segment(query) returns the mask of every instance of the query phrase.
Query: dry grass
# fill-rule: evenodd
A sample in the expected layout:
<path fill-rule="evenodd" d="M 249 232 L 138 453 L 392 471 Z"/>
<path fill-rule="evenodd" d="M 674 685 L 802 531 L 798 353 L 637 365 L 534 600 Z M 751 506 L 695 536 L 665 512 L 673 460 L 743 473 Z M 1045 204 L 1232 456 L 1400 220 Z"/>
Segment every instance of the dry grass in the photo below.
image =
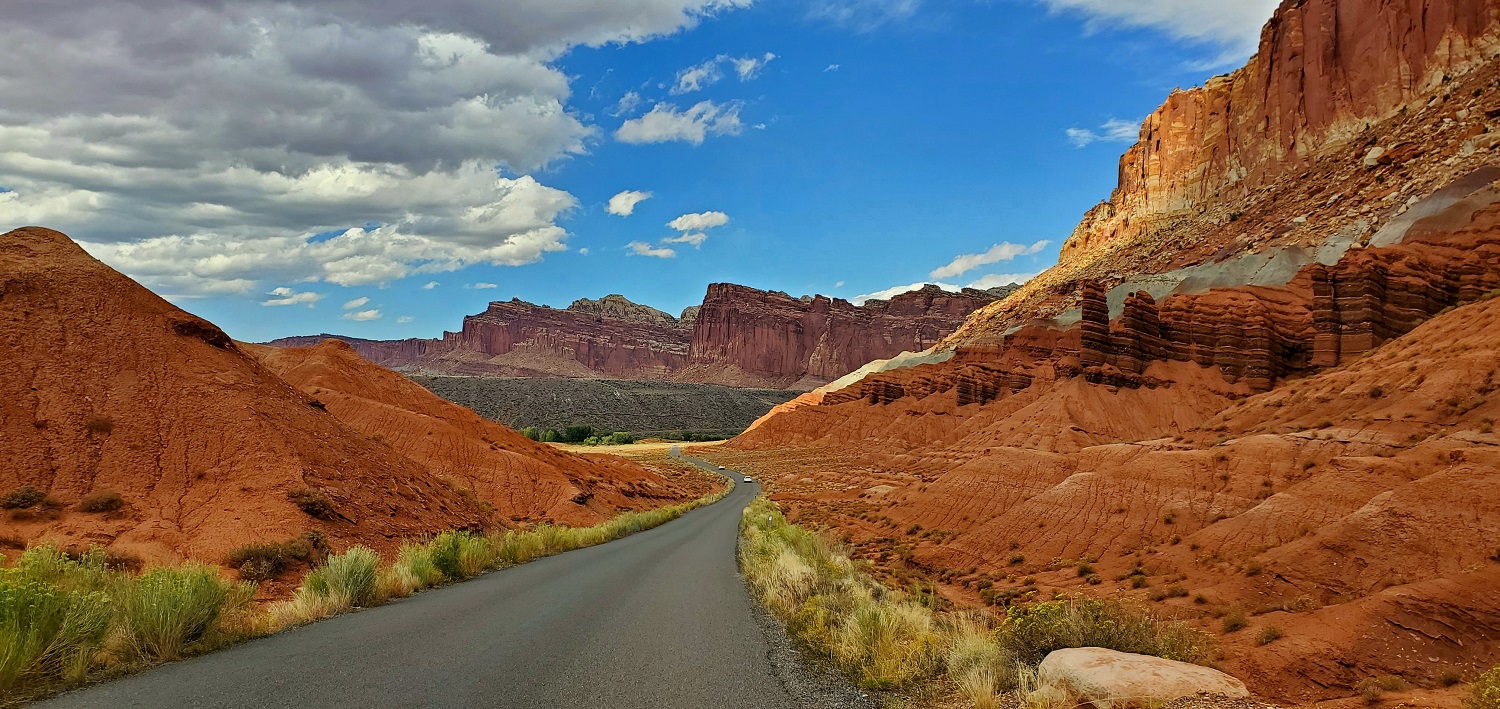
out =
<path fill-rule="evenodd" d="M 810 648 L 836 663 L 864 687 L 874 689 L 907 689 L 925 686 L 950 685 L 968 706 L 983 708 L 998 706 L 1000 693 L 1019 689 L 1030 707 L 1066 706 L 1067 697 L 1054 697 L 1026 685 L 1034 679 L 1034 667 L 1052 650 L 1071 647 L 1102 647 L 1187 661 L 1205 661 L 1212 653 L 1212 639 L 1179 623 L 1159 621 L 1139 609 L 1114 602 L 1083 599 L 1064 599 L 1010 607 L 1004 619 L 976 612 L 940 613 L 907 595 L 884 588 L 859 571 L 844 550 L 815 533 L 787 523 L 774 504 L 760 498 L 746 509 L 741 525 L 740 565 L 757 598 L 787 625 L 788 630 Z"/>

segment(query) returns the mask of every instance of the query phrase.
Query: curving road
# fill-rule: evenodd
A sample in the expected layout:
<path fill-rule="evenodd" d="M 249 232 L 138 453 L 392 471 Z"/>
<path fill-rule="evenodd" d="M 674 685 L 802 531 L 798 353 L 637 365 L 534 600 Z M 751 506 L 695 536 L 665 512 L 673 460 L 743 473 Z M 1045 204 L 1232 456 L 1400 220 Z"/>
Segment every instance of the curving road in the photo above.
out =
<path fill-rule="evenodd" d="M 788 676 L 737 572 L 734 552 L 740 511 L 758 493 L 758 485 L 742 483 L 725 499 L 665 525 L 611 543 L 555 556 L 375 608 L 339 617 L 68 694 L 37 705 L 50 708 L 173 708 L 447 708 L 502 707 L 515 709 L 717 707 L 755 709 L 813 705 Z"/>

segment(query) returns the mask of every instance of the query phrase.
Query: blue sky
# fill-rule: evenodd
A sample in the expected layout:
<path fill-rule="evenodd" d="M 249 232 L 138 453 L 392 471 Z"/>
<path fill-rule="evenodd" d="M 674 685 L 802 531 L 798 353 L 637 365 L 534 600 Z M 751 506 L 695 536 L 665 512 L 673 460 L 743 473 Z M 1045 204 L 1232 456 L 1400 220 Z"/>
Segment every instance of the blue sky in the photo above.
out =
<path fill-rule="evenodd" d="M 1085 210 L 1109 195 L 1119 158 L 1139 123 L 1174 87 L 1194 85 L 1244 61 L 1273 2 L 1074 0 L 923 3 L 918 0 L 660 2 L 652 16 L 601 18 L 580 0 L 572 17 L 537 16 L 533 37 L 511 16 L 473 31 L 439 17 L 418 30 L 355 4 L 345 17 L 285 20 L 285 54 L 256 96 L 190 96 L 164 85 L 156 105 L 129 95 L 101 97 L 96 106 L 62 103 L 24 115 L 0 113 L 0 191 L 0 228 L 36 223 L 65 230 L 101 258 L 246 341 L 323 331 L 378 338 L 439 335 L 493 300 L 516 298 L 562 307 L 577 298 L 616 293 L 673 313 L 700 301 L 707 283 L 729 281 L 761 288 L 852 298 L 922 281 L 982 285 L 1044 270 Z M 215 47 L 189 62 L 204 80 L 234 65 Z M 325 107 L 299 93 L 306 76 L 347 93 Z M 627 190 L 650 194 L 625 215 L 609 201 Z M 234 20 L 207 15 L 190 20 L 223 29 L 233 47 Z M 120 64 L 150 65 L 155 57 L 140 47 Z M 277 102 L 312 118 L 290 121 Z"/>

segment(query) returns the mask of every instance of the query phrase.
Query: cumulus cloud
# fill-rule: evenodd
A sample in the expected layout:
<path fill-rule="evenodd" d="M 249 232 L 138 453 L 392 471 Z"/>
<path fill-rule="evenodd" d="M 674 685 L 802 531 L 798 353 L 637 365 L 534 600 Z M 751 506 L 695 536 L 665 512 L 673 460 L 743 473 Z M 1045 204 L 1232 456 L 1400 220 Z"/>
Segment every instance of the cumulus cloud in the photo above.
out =
<path fill-rule="evenodd" d="M 268 282 L 325 281 L 349 286 L 460 268 L 472 263 L 521 264 L 563 247 L 564 231 L 554 222 L 576 202 L 565 192 L 545 187 L 524 174 L 582 152 L 599 130 L 571 108 L 569 78 L 554 61 L 572 46 L 644 41 L 694 26 L 706 16 L 748 5 L 751 0 L 563 0 L 499 3 L 488 0 L 445 0 L 413 13 L 408 3 L 358 0 L 248 0 L 232 3 L 179 0 L 135 0 L 130 2 L 20 3 L 0 25 L 0 173 L 6 176 L 0 224 L 47 223 L 85 241 L 93 254 L 167 294 L 256 293 Z M 736 131 L 737 110 L 709 106 L 700 136 Z M 519 177 L 498 178 L 496 165 Z"/>
<path fill-rule="evenodd" d="M 1135 143 L 1139 138 L 1142 120 L 1131 121 L 1112 118 L 1100 126 L 1098 130 L 1074 128 L 1070 128 L 1065 131 L 1068 138 L 1076 147 L 1082 148 L 1097 142 L 1126 143 Z"/>
<path fill-rule="evenodd" d="M 345 302 L 342 307 L 345 310 L 352 310 L 363 306 L 368 303 L 370 299 L 367 297 L 361 297 Z"/>
<path fill-rule="evenodd" d="M 767 64 L 777 57 L 774 53 L 768 52 L 758 57 L 733 57 L 726 54 L 722 54 L 698 64 L 680 70 L 669 93 L 676 95 L 694 92 L 721 81 L 724 77 L 722 65 L 729 64 L 741 82 L 749 81 L 757 77 Z"/>
<path fill-rule="evenodd" d="M 310 308 L 314 307 L 317 302 L 323 299 L 324 295 L 314 292 L 299 292 L 287 287 L 277 287 L 267 294 L 273 297 L 261 302 L 262 306 L 285 306 L 305 304 Z"/>
<path fill-rule="evenodd" d="M 719 211 L 685 214 L 669 222 L 667 226 L 681 232 L 694 231 L 700 231 L 726 225 L 730 220 L 726 213 Z"/>
<path fill-rule="evenodd" d="M 810 17 L 827 21 L 862 32 L 872 31 L 890 23 L 895 23 L 907 20 L 914 16 L 922 7 L 922 0 L 815 0 L 810 6 L 808 13 Z"/>
<path fill-rule="evenodd" d="M 422 289 L 429 290 L 435 289 L 441 284 L 437 281 L 430 281 L 422 286 Z"/>
<path fill-rule="evenodd" d="M 1255 51 L 1261 29 L 1281 0 L 1041 0 L 1051 11 L 1076 14 L 1084 17 L 1091 31 L 1112 27 L 1145 27 L 1162 31 L 1177 39 L 1219 45 L 1226 53 L 1214 62 L 1219 65 L 1239 61 Z"/>
<path fill-rule="evenodd" d="M 626 121 L 615 133 L 615 137 L 622 142 L 634 144 L 643 144 L 679 141 L 700 145 L 710 136 L 738 135 L 744 130 L 740 115 L 742 104 L 738 102 L 719 104 L 707 99 L 685 110 L 679 110 L 676 105 L 668 103 L 658 103 L 645 115 Z"/>
<path fill-rule="evenodd" d="M 933 285 L 950 292 L 959 292 L 963 288 L 986 289 L 1014 284 L 1022 284 L 1039 274 L 1033 273 L 1022 273 L 1020 274 L 997 274 L 985 275 L 963 287 L 939 281 L 927 281 L 892 287 L 854 297 L 850 301 L 857 305 L 861 305 L 870 300 L 888 300 L 900 294 L 919 290 L 929 285 Z"/>
<path fill-rule="evenodd" d="M 363 310 L 344 313 L 342 317 L 345 319 L 359 322 L 376 320 L 382 317 L 381 311 L 376 309 Z"/>
<path fill-rule="evenodd" d="M 949 263 L 932 271 L 929 276 L 934 279 L 956 277 L 980 267 L 1003 261 L 1010 261 L 1017 257 L 1035 254 L 1048 246 L 1050 242 L 1043 240 L 1027 245 L 1022 245 L 1006 242 L 995 245 L 986 252 L 978 254 L 968 254 L 957 256 Z"/>
<path fill-rule="evenodd" d="M 635 255 L 658 258 L 673 258 L 677 255 L 674 249 L 662 247 L 652 247 L 649 243 L 641 241 L 632 241 L 626 245 L 631 255 Z"/>
<path fill-rule="evenodd" d="M 624 217 L 632 215 L 636 206 L 641 202 L 649 199 L 653 196 L 651 192 L 626 190 L 619 193 L 610 198 L 607 207 L 607 213 L 614 215 Z"/>

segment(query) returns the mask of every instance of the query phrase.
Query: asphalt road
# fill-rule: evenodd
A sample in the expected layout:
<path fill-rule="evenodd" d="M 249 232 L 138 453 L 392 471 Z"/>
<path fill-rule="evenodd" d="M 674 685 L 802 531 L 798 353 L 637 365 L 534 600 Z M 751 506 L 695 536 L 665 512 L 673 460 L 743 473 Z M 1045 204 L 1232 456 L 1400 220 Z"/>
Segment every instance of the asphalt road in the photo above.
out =
<path fill-rule="evenodd" d="M 767 636 L 757 624 L 752 601 L 737 573 L 734 552 L 741 509 L 758 493 L 759 485 L 741 483 L 729 497 L 660 527 L 606 544 L 551 557 L 372 609 L 349 614 L 64 695 L 35 706 L 54 708 L 359 708 L 608 708 L 729 707 L 750 709 L 803 706 L 774 669 Z"/>

